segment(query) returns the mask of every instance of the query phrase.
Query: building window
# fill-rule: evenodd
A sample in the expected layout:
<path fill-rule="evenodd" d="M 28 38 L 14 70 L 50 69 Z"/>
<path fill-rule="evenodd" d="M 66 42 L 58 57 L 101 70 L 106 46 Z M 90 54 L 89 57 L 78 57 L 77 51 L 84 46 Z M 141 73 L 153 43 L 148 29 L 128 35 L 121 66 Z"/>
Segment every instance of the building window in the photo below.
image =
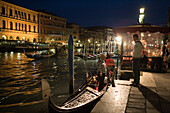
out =
<path fill-rule="evenodd" d="M 34 25 L 34 32 L 36 32 L 36 27 Z"/>
<path fill-rule="evenodd" d="M 27 25 L 25 23 L 25 31 L 27 31 Z"/>
<path fill-rule="evenodd" d="M 28 20 L 30 20 L 30 14 L 28 14 Z"/>
<path fill-rule="evenodd" d="M 13 16 L 13 12 L 11 8 L 10 10 L 10 12 L 9 16 Z"/>
<path fill-rule="evenodd" d="M 24 26 L 22 23 L 22 29 L 20 30 L 23 30 Z"/>
<path fill-rule="evenodd" d="M 36 42 L 36 38 L 35 39 L 34 37 L 33 42 Z"/>
<path fill-rule="evenodd" d="M 23 12 L 21 12 L 21 18 L 23 18 Z"/>
<path fill-rule="evenodd" d="M 19 32 L 20 30 L 20 22 L 19 24 Z"/>
<path fill-rule="evenodd" d="M 13 30 L 13 24 L 14 23 L 10 22 L 10 29 Z"/>
<path fill-rule="evenodd" d="M 4 36 L 3 34 L 2 39 L 7 40 L 7 36 L 5 34 Z"/>
<path fill-rule="evenodd" d="M 17 12 L 15 9 L 15 17 L 18 17 Z"/>
<path fill-rule="evenodd" d="M 14 39 L 13 36 L 10 36 L 10 40 L 13 40 Z"/>
<path fill-rule="evenodd" d="M 20 11 L 18 11 L 18 17 L 21 18 Z"/>
<path fill-rule="evenodd" d="M 2 7 L 2 14 L 6 15 L 5 14 L 5 7 Z"/>
<path fill-rule="evenodd" d="M 25 12 L 24 14 L 24 18 L 27 19 L 27 16 Z"/>
<path fill-rule="evenodd" d="M 33 21 L 37 21 L 35 19 L 35 15 L 33 15 Z"/>
<path fill-rule="evenodd" d="M 4 19 L 3 21 L 3 29 L 7 28 L 6 27 L 6 23 Z"/>
<path fill-rule="evenodd" d="M 17 35 L 16 40 L 20 40 L 19 35 L 18 37 Z"/>
<path fill-rule="evenodd" d="M 17 31 L 17 23 L 15 23 L 15 28 Z"/>
<path fill-rule="evenodd" d="M 29 24 L 29 32 L 31 32 L 31 26 Z"/>

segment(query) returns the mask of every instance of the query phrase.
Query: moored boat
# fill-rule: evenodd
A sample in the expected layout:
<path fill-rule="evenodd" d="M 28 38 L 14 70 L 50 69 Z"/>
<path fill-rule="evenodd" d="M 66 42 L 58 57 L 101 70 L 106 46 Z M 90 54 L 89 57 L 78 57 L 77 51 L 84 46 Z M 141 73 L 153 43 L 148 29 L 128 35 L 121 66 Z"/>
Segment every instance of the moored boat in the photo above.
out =
<path fill-rule="evenodd" d="M 68 98 L 65 102 L 60 105 L 56 105 L 52 99 L 50 95 L 48 102 L 49 108 L 49 112 L 52 113 L 89 113 L 100 99 L 104 94 L 107 90 L 107 83 L 105 86 L 101 91 L 97 91 L 95 85 L 96 84 L 85 84 L 83 85 L 79 88 L 78 89 L 75 93 Z"/>

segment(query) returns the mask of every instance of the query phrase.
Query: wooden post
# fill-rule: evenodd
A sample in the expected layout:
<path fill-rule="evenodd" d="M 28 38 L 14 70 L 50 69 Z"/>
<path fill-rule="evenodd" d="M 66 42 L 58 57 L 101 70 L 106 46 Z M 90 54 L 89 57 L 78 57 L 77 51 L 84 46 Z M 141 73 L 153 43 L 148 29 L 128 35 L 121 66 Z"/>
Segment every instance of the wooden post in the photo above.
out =
<path fill-rule="evenodd" d="M 70 78 L 69 83 L 69 92 L 71 95 L 74 91 L 74 53 L 73 48 L 74 50 L 73 45 L 73 40 L 72 35 L 70 35 L 68 45 L 68 52 L 69 66 L 69 73 L 70 77 L 69 80 Z"/>

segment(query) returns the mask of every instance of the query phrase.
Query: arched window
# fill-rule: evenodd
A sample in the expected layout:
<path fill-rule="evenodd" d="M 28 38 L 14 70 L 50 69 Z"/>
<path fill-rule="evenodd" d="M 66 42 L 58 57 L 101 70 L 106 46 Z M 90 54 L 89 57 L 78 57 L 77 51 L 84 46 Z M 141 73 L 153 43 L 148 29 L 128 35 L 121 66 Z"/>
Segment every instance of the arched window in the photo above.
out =
<path fill-rule="evenodd" d="M 35 39 L 34 37 L 33 42 L 36 42 L 36 38 Z"/>
<path fill-rule="evenodd" d="M 17 31 L 17 23 L 15 23 L 15 28 Z"/>
<path fill-rule="evenodd" d="M 2 7 L 2 14 L 6 15 L 5 14 L 5 7 Z"/>
<path fill-rule="evenodd" d="M 10 29 L 13 30 L 13 22 L 10 22 Z"/>
<path fill-rule="evenodd" d="M 13 16 L 13 12 L 11 8 L 10 10 L 10 12 L 9 16 Z"/>
<path fill-rule="evenodd" d="M 31 32 L 31 26 L 29 24 L 29 32 Z"/>
<path fill-rule="evenodd" d="M 34 32 L 36 32 L 36 27 L 34 25 Z"/>
<path fill-rule="evenodd" d="M 20 29 L 21 24 L 19 22 L 19 31 Z"/>
<path fill-rule="evenodd" d="M 7 40 L 7 36 L 6 35 L 2 35 L 2 39 Z"/>
<path fill-rule="evenodd" d="M 22 29 L 21 30 L 25 29 L 24 28 L 24 25 L 22 23 Z"/>
<path fill-rule="evenodd" d="M 3 29 L 7 28 L 6 27 L 6 23 L 4 19 L 3 21 Z"/>
<path fill-rule="evenodd" d="M 19 35 L 18 37 L 17 35 L 16 40 L 20 40 Z"/>
<path fill-rule="evenodd" d="M 27 31 L 27 25 L 25 23 L 25 31 Z"/>
<path fill-rule="evenodd" d="M 14 39 L 13 36 L 10 36 L 10 40 L 13 40 Z"/>
<path fill-rule="evenodd" d="M 24 37 L 21 39 L 25 41 L 27 39 Z"/>

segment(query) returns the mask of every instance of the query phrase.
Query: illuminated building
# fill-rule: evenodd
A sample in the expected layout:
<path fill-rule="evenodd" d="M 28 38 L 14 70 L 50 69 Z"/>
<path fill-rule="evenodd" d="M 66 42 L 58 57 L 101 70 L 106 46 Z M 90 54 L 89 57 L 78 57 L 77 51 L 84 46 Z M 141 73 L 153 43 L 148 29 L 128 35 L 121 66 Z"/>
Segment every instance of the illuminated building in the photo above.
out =
<path fill-rule="evenodd" d="M 75 46 L 81 46 L 79 45 L 81 41 L 80 40 L 80 26 L 73 23 L 67 23 L 66 26 L 66 41 L 67 43 L 70 36 L 71 35 L 72 35 Z"/>
<path fill-rule="evenodd" d="M 54 45 L 64 45 L 66 42 L 66 19 L 55 15 L 49 12 L 47 12 L 44 10 L 36 10 L 38 11 L 39 25 L 39 40 L 40 42 L 44 42 L 48 43 L 53 46 Z"/>
<path fill-rule="evenodd" d="M 0 0 L 0 39 L 7 40 L 18 40 L 32 42 L 38 42 L 38 21 L 37 12 L 20 6 L 10 3 Z"/>

